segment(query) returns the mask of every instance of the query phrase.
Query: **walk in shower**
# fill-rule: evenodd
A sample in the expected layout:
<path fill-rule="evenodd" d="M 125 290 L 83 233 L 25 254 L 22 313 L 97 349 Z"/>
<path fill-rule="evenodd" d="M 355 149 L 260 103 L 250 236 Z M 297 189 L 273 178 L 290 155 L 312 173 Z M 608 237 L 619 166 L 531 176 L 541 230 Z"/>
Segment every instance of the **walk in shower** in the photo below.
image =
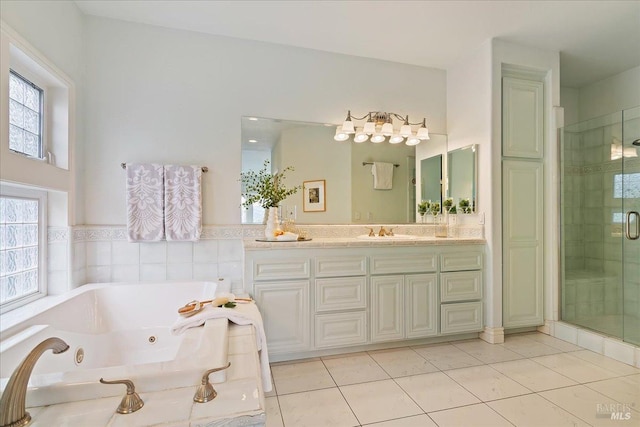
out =
<path fill-rule="evenodd" d="M 619 338 L 635 345 L 640 345 L 640 224 L 640 106 L 565 127 L 561 133 L 561 236 L 562 244 L 561 317 L 563 321 Z"/>

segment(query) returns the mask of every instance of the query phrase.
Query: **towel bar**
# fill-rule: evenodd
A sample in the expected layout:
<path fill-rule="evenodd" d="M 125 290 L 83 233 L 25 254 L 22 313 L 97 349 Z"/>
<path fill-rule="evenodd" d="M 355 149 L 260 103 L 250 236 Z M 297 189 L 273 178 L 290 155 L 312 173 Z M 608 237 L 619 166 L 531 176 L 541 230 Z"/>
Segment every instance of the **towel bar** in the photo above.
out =
<path fill-rule="evenodd" d="M 362 162 L 362 164 L 363 166 L 368 165 L 373 165 L 373 162 Z M 397 164 L 393 164 L 395 168 L 396 167 L 398 167 L 401 165 Z"/>

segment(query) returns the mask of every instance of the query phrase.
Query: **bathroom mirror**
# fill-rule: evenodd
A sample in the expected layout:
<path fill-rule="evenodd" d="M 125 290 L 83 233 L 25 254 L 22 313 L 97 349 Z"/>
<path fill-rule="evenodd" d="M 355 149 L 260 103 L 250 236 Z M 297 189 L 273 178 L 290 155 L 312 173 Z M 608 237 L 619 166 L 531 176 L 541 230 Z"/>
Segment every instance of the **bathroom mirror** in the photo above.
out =
<path fill-rule="evenodd" d="M 421 174 L 421 201 L 439 202 L 442 207 L 442 154 L 425 159 L 421 160 L 420 164 Z"/>
<path fill-rule="evenodd" d="M 450 151 L 447 155 L 447 197 L 452 198 L 455 205 L 458 205 L 461 199 L 469 199 L 472 211 L 476 213 L 477 205 L 477 144 L 473 144 L 465 147 Z"/>
<path fill-rule="evenodd" d="M 299 224 L 397 224 L 416 222 L 416 200 L 420 198 L 419 172 L 420 163 L 415 153 L 431 152 L 437 145 L 440 155 L 446 158 L 446 135 L 431 134 L 431 139 L 412 147 L 401 144 L 394 145 L 387 142 L 375 144 L 370 142 L 354 143 L 351 138 L 343 142 L 334 141 L 335 125 L 250 117 L 241 117 L 242 172 L 263 169 L 264 161 L 269 159 L 272 173 L 293 165 L 294 170 L 286 173 L 285 186 L 290 187 L 308 181 L 325 180 L 325 212 L 303 212 L 303 194 L 301 190 L 281 203 L 281 214 L 283 218 L 293 218 Z M 385 162 L 394 164 L 392 190 L 374 190 L 371 162 Z M 247 209 L 242 208 L 241 223 L 263 223 L 264 212 L 260 205 Z M 420 160 L 437 153 L 421 154 Z"/>

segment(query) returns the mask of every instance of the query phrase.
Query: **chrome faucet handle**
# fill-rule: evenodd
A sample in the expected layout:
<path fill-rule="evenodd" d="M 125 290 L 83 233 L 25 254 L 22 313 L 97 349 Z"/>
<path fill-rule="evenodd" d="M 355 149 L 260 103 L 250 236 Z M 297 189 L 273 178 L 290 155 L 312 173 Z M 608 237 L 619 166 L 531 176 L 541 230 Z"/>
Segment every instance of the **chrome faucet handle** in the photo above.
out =
<path fill-rule="evenodd" d="M 374 234 L 373 228 L 369 227 L 364 227 L 367 228 L 369 231 L 368 236 L 373 237 L 375 237 L 375 232 Z"/>
<path fill-rule="evenodd" d="M 127 389 L 127 394 L 123 398 L 121 402 L 116 411 L 121 414 L 129 414 L 134 412 L 138 410 L 144 406 L 144 403 L 140 397 L 135 391 L 135 387 L 132 381 L 127 379 L 117 380 L 111 381 L 107 381 L 102 378 L 99 381 L 103 384 L 122 384 L 126 385 Z"/>
<path fill-rule="evenodd" d="M 229 368 L 231 364 L 230 362 L 225 366 L 208 370 L 204 372 L 202 379 L 201 385 L 199 385 L 194 396 L 193 401 L 199 403 L 205 403 L 214 399 L 217 395 L 217 393 L 209 381 L 209 376 L 211 373 L 223 370 Z"/>

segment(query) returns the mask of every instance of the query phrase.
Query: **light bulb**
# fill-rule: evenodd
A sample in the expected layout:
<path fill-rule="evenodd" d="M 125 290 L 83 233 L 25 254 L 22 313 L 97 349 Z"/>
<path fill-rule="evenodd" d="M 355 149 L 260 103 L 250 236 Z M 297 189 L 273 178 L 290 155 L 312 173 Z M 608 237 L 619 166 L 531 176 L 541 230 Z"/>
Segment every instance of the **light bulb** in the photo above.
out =
<path fill-rule="evenodd" d="M 389 142 L 391 144 L 397 144 L 403 142 L 404 138 L 402 135 L 398 134 L 395 134 L 390 137 Z"/>
<path fill-rule="evenodd" d="M 384 141 L 385 140 L 385 136 L 379 133 L 375 133 L 371 138 L 371 142 L 376 143 L 380 143 Z"/>
<path fill-rule="evenodd" d="M 405 144 L 409 146 L 413 146 L 417 145 L 421 142 L 419 138 L 416 136 L 411 136 L 406 140 Z"/>
<path fill-rule="evenodd" d="M 361 143 L 366 141 L 369 139 L 369 135 L 368 135 L 362 131 L 357 131 L 354 137 L 354 142 L 357 143 Z"/>
<path fill-rule="evenodd" d="M 334 137 L 334 140 L 339 141 L 344 141 L 348 139 L 349 137 L 350 136 L 346 133 L 342 131 L 342 127 L 340 126 L 339 125 L 336 129 L 336 133 Z"/>

